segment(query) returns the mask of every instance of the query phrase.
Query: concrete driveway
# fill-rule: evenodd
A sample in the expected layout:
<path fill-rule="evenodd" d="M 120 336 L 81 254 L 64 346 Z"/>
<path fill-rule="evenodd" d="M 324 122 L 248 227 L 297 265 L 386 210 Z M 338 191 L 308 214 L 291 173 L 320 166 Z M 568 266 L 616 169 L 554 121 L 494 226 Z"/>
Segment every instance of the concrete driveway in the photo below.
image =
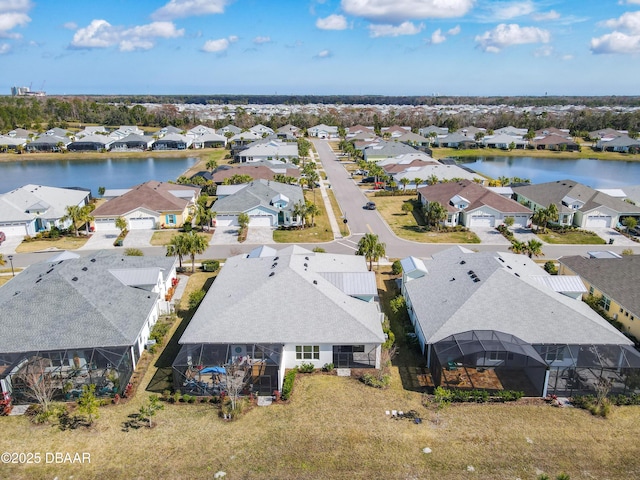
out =
<path fill-rule="evenodd" d="M 273 244 L 273 235 L 274 227 L 248 227 L 247 238 L 245 243 L 252 244 Z"/>
<path fill-rule="evenodd" d="M 117 237 L 119 236 L 120 232 L 119 230 L 110 230 L 106 231 L 99 231 L 93 232 L 91 236 L 84 246 L 81 247 L 77 250 L 98 250 L 115 248 L 113 244 Z"/>
<path fill-rule="evenodd" d="M 217 227 L 211 240 L 209 245 L 238 245 L 238 233 L 239 227 L 233 226 L 229 226 L 225 227 Z M 273 244 L 273 227 L 256 227 L 248 227 L 247 238 L 243 244 Z"/>
<path fill-rule="evenodd" d="M 603 239 L 607 242 L 613 241 L 612 245 L 615 245 L 627 247 L 639 247 L 640 243 L 635 242 L 624 235 L 615 230 L 611 228 L 600 228 L 598 229 L 591 229 L 594 233 Z"/>
<path fill-rule="evenodd" d="M 483 244 L 501 245 L 510 246 L 511 242 L 507 239 L 498 231 L 494 228 L 488 227 L 473 227 L 469 229 L 476 234 Z"/>
<path fill-rule="evenodd" d="M 543 245 L 547 243 L 541 240 L 531 229 L 518 227 L 520 228 L 515 227 L 510 229 L 514 234 L 515 238 L 519 241 L 525 243 L 531 240 L 535 240 L 541 242 Z"/>
<path fill-rule="evenodd" d="M 238 233 L 239 227 L 235 226 L 217 226 L 209 243 L 211 245 L 221 245 L 238 244 Z"/>
<path fill-rule="evenodd" d="M 16 249 L 23 241 L 24 237 L 19 235 L 13 235 L 11 236 L 7 236 L 0 246 L 0 253 L 4 255 L 15 254 Z"/>
<path fill-rule="evenodd" d="M 142 248 L 149 247 L 151 238 L 156 230 L 130 230 L 123 242 L 123 246 L 127 248 Z"/>

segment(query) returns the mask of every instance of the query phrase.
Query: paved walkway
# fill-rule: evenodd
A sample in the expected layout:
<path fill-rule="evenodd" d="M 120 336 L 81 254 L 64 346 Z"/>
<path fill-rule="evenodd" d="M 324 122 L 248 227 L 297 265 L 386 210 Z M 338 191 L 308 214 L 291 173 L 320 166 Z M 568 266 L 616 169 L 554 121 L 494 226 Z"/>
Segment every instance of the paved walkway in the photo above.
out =
<path fill-rule="evenodd" d="M 320 184 L 320 189 L 321 195 L 328 217 L 334 238 L 334 240 L 344 238 L 340 230 L 340 225 L 336 217 L 333 209 L 331 203 L 327 189 L 327 185 L 321 177 Z M 315 153 L 312 148 L 310 151 L 311 159 L 312 161 L 316 162 L 318 166 L 322 167 L 322 163 L 321 163 L 315 159 Z"/>

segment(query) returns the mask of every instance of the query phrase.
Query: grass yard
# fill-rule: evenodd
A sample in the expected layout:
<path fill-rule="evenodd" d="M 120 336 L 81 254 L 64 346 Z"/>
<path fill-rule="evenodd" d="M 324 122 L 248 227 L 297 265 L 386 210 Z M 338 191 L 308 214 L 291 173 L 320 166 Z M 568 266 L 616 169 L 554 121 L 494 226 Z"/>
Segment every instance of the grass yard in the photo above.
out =
<path fill-rule="evenodd" d="M 315 216 L 315 227 L 308 227 L 298 230 L 275 230 L 273 233 L 273 240 L 277 243 L 321 243 L 328 242 L 333 240 L 333 234 L 325 207 L 319 189 L 315 194 L 315 202 L 320 211 L 319 215 Z M 306 200 L 313 202 L 313 193 L 305 188 L 304 195 Z"/>
<path fill-rule="evenodd" d="M 102 406 L 99 417 L 91 428 L 62 431 L 51 425 L 34 425 L 25 417 L 0 417 L 0 452 L 39 452 L 43 460 L 38 464 L 3 464 L 2 479 L 71 478 L 88 479 L 170 478 L 211 479 L 218 471 L 233 479 L 307 479 L 430 478 L 448 480 L 475 478 L 502 480 L 534 480 L 543 471 L 553 478 L 563 471 L 575 479 L 627 479 L 640 477 L 640 447 L 637 430 L 640 407 L 616 407 L 607 419 L 597 418 L 582 409 L 554 408 L 540 401 L 522 400 L 518 403 L 452 405 L 437 413 L 421 392 L 403 386 L 407 366 L 419 364 L 424 359 L 415 355 L 400 338 L 401 319 L 390 318 L 401 350 L 391 369 L 392 379 L 390 389 L 380 390 L 365 386 L 354 378 L 298 374 L 290 403 L 252 408 L 233 423 L 220 420 L 212 404 L 168 404 L 153 418 L 155 427 L 123 430 L 123 424 L 147 400 L 149 393 L 140 387 L 134 397 L 119 405 Z M 171 361 L 179 347 L 177 343 L 193 312 L 180 310 L 181 321 L 174 324 L 170 334 L 175 333 L 162 352 L 152 357 L 145 352 L 140 362 L 150 365 L 141 380 L 142 388 L 170 369 Z M 89 453 L 91 463 L 59 464 L 44 462 L 46 452 Z M 384 300 L 395 296 L 394 278 L 386 267 L 378 271 L 377 282 Z M 193 291 L 210 286 L 215 274 L 198 273 L 191 275 L 183 298 Z M 423 420 L 421 424 L 389 418 L 384 411 L 389 410 L 416 410 Z M 422 453 L 426 446 L 433 451 L 429 454 Z"/>
<path fill-rule="evenodd" d="M 4 285 L 5 284 L 13 278 L 11 275 L 0 275 L 0 286 Z"/>
<path fill-rule="evenodd" d="M 485 149 L 466 149 L 460 150 L 453 148 L 436 148 L 432 148 L 432 158 L 439 159 L 450 157 L 536 157 L 566 159 L 577 159 L 581 158 L 616 161 L 640 161 L 640 154 L 628 154 L 617 152 L 605 152 L 595 151 L 588 147 L 583 147 L 582 151 L 578 152 L 565 152 L 546 150 L 540 150 L 520 149 L 508 150 L 484 148 Z"/>
<path fill-rule="evenodd" d="M 348 224 L 343 223 L 343 218 L 344 214 L 340 208 L 332 189 L 327 189 L 327 193 L 329 198 L 334 215 L 339 225 L 340 230 L 341 234 L 345 237 L 349 235 L 349 229 Z"/>
<path fill-rule="evenodd" d="M 547 230 L 547 233 L 537 233 L 538 237 L 545 242 L 551 244 L 572 244 L 595 245 L 606 244 L 606 241 L 597 235 L 595 233 L 583 230 L 568 230 L 563 232 Z"/>
<path fill-rule="evenodd" d="M 165 246 L 169 244 L 174 236 L 184 233 L 177 229 L 167 229 L 163 230 L 159 230 L 153 233 L 150 242 L 151 246 Z M 213 232 L 212 231 L 206 232 L 197 232 L 198 234 L 203 235 L 207 238 L 208 243 L 211 239 Z"/>
<path fill-rule="evenodd" d="M 378 197 L 372 195 L 368 196 L 376 203 L 377 209 L 395 234 L 399 237 L 407 240 L 425 243 L 480 243 L 480 240 L 475 233 L 470 231 L 464 232 L 437 232 L 433 231 L 429 232 L 424 231 L 424 222 L 415 209 L 412 213 L 406 213 L 401 210 L 402 204 L 408 201 L 414 201 L 414 209 L 416 205 L 415 195 L 399 196 L 382 196 Z"/>
<path fill-rule="evenodd" d="M 28 242 L 24 241 L 16 248 L 16 253 L 28 253 L 50 249 L 69 250 L 74 250 L 80 248 L 88 241 L 88 236 L 82 235 L 76 237 L 72 235 L 65 237 L 61 237 L 57 239 L 47 239 L 33 240 Z"/>

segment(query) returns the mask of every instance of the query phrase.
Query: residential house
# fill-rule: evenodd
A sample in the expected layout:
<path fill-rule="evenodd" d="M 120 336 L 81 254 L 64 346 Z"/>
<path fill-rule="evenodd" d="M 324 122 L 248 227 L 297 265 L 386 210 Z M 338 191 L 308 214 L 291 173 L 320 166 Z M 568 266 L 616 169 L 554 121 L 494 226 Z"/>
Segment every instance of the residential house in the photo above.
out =
<path fill-rule="evenodd" d="M 345 137 L 347 141 L 359 134 L 366 134 L 369 136 L 375 136 L 374 127 L 372 126 L 355 125 L 345 129 L 346 133 Z"/>
<path fill-rule="evenodd" d="M 443 137 L 449 134 L 448 128 L 444 127 L 438 127 L 434 125 L 429 126 L 418 129 L 418 134 L 424 137 Z"/>
<path fill-rule="evenodd" d="M 196 149 L 205 148 L 222 148 L 226 147 L 227 143 L 227 139 L 225 136 L 214 133 L 206 133 L 193 138 L 192 147 Z"/>
<path fill-rule="evenodd" d="M 496 227 L 504 222 L 507 217 L 513 217 L 515 226 L 522 227 L 529 225 L 532 211 L 528 208 L 513 200 L 504 197 L 470 180 L 463 180 L 456 182 L 441 183 L 418 188 L 418 195 L 420 202 L 426 207 L 433 202 L 438 202 L 446 208 L 448 214 L 444 224 L 449 226 L 462 225 L 470 228 L 475 227 Z"/>
<path fill-rule="evenodd" d="M 404 135 L 411 132 L 411 127 L 405 126 L 394 125 L 389 127 L 381 127 L 381 135 L 386 138 L 387 137 L 391 139 L 398 139 Z"/>
<path fill-rule="evenodd" d="M 437 137 L 434 144 L 440 147 L 451 148 L 474 148 L 477 144 L 473 136 L 469 137 L 461 133 L 455 132 L 456 133 L 449 134 L 443 137 Z"/>
<path fill-rule="evenodd" d="M 224 372 L 231 364 L 247 378 L 247 389 L 256 394 L 269 396 L 282 389 L 285 371 L 309 362 L 319 369 L 329 363 L 338 368 L 380 368 L 381 345 L 385 340 L 381 324 L 383 317 L 377 303 L 377 291 L 374 273 L 369 273 L 363 256 L 316 253 L 294 245 L 277 251 L 268 247 L 259 247 L 250 253 L 228 258 L 179 341 L 181 349 L 173 364 L 174 388 L 185 393 L 203 395 L 219 394 L 221 390 L 216 372 Z M 286 291 L 286 302 L 281 296 Z"/>
<path fill-rule="evenodd" d="M 172 134 L 184 135 L 186 133 L 183 129 L 175 127 L 175 126 L 170 125 L 162 128 L 154 133 L 154 138 L 159 139 L 167 135 Z"/>
<path fill-rule="evenodd" d="M 431 140 L 420 135 L 411 132 L 407 132 L 402 135 L 395 137 L 398 141 L 417 148 L 423 147 L 424 148 L 430 146 Z"/>
<path fill-rule="evenodd" d="M 51 135 L 61 137 L 70 137 L 72 136 L 70 132 L 68 130 L 56 127 L 50 129 L 45 132 L 46 135 Z"/>
<path fill-rule="evenodd" d="M 600 140 L 606 138 L 614 138 L 628 132 L 623 132 L 616 130 L 612 128 L 605 128 L 598 130 L 592 131 L 588 133 L 589 138 L 593 140 Z"/>
<path fill-rule="evenodd" d="M 581 147 L 575 142 L 569 138 L 555 134 L 551 134 L 540 137 L 536 136 L 530 143 L 538 150 L 551 150 L 558 151 L 556 150 L 578 151 Z"/>
<path fill-rule="evenodd" d="M 544 397 L 553 394 L 560 396 L 594 393 L 602 378 L 611 384 L 611 393 L 635 393 L 639 391 L 636 383 L 631 380 L 640 373 L 640 353 L 634 349 L 632 342 L 578 298 L 586 290 L 578 277 L 551 276 L 525 255 L 499 252 L 475 252 L 459 247 L 454 247 L 437 254 L 430 260 L 422 262 L 403 260 L 402 291 L 416 336 L 436 385 L 472 389 L 477 388 L 522 390 L 528 395 Z"/>
<path fill-rule="evenodd" d="M 248 145 L 262 138 L 261 135 L 251 131 L 242 131 L 228 138 L 228 143 L 232 150 L 240 150 L 244 148 Z"/>
<path fill-rule="evenodd" d="M 213 211 L 217 212 L 216 221 L 216 226 L 238 226 L 238 215 L 245 212 L 250 218 L 249 226 L 296 226 L 301 224 L 303 220 L 294 213 L 296 204 L 305 202 L 302 188 L 298 185 L 292 185 L 261 179 L 257 179 L 247 184 L 226 186 L 219 186 L 217 190 L 218 198 L 211 207 Z"/>
<path fill-rule="evenodd" d="M 111 145 L 111 151 L 144 151 L 150 149 L 154 142 L 154 138 L 149 136 L 144 136 L 136 134 L 131 134 L 116 140 Z"/>
<path fill-rule="evenodd" d="M 640 295 L 638 295 L 638 285 L 640 285 L 640 255 L 627 255 L 614 258 L 591 258 L 580 256 L 567 256 L 559 258 L 559 275 L 578 275 L 585 284 L 587 291 L 584 296 L 590 295 L 599 298 L 599 303 L 609 317 L 621 323 L 623 332 L 634 337 L 636 342 L 640 341 Z"/>
<path fill-rule="evenodd" d="M 624 186 L 622 188 L 625 194 L 625 198 L 627 202 L 631 203 L 634 205 L 640 206 L 640 185 L 630 185 Z"/>
<path fill-rule="evenodd" d="M 71 143 L 71 139 L 69 137 L 44 134 L 27 143 L 25 149 L 29 152 L 56 152 L 64 150 Z"/>
<path fill-rule="evenodd" d="M 261 124 L 259 124 L 249 128 L 249 130 L 257 134 L 262 137 L 268 135 L 272 135 L 275 133 L 274 130 L 269 127 L 265 126 Z"/>
<path fill-rule="evenodd" d="M 65 229 L 71 226 L 71 220 L 61 221 L 66 214 L 66 206 L 85 206 L 90 202 L 91 192 L 87 190 L 64 188 L 28 184 L 0 195 L 0 230 L 8 236 L 32 236 L 39 232 L 55 227 Z"/>
<path fill-rule="evenodd" d="M 109 133 L 109 136 L 117 140 L 122 139 L 131 135 L 144 136 L 145 132 L 136 126 L 121 126 L 117 129 Z"/>
<path fill-rule="evenodd" d="M 274 180 L 276 175 L 282 175 L 298 179 L 300 178 L 300 172 L 299 168 L 292 164 L 279 161 L 266 162 L 261 161 L 248 163 L 228 165 L 222 165 L 216 168 L 213 173 L 209 176 L 208 180 L 212 180 L 215 184 L 219 185 L 223 184 L 225 180 L 236 175 L 246 175 L 250 176 L 252 180 L 262 179 L 267 180 Z"/>
<path fill-rule="evenodd" d="M 15 403 L 32 403 L 29 387 L 29 376 L 48 376 L 55 385 L 54 400 L 78 398 L 84 385 L 96 384 L 96 395 L 110 397 L 124 392 L 159 316 L 170 312 L 167 294 L 176 280 L 176 257 L 152 256 L 141 257 L 117 255 L 102 251 L 85 257 L 69 253 L 32 265 L 0 288 L 0 309 L 3 313 L 0 317 L 0 384 L 3 395 L 10 395 Z"/>
<path fill-rule="evenodd" d="M 214 132 L 220 135 L 226 136 L 227 133 L 234 135 L 238 134 L 242 132 L 242 129 L 231 124 L 229 124 L 219 129 Z"/>
<path fill-rule="evenodd" d="M 278 128 L 275 133 L 289 135 L 296 138 L 300 136 L 301 132 L 300 128 L 290 124 L 288 124 Z"/>
<path fill-rule="evenodd" d="M 104 126 L 87 126 L 82 130 L 76 133 L 75 136 L 76 139 L 79 139 L 83 137 L 99 135 L 107 135 L 108 133 Z"/>
<path fill-rule="evenodd" d="M 338 138 L 338 126 L 330 126 L 322 124 L 318 125 L 314 126 L 307 129 L 307 132 L 310 137 L 314 137 L 322 139 L 334 139 Z"/>
<path fill-rule="evenodd" d="M 15 128 L 7 133 L 7 136 L 15 138 L 19 138 L 28 139 L 32 138 L 36 136 L 36 133 L 32 131 L 21 128 Z"/>
<path fill-rule="evenodd" d="M 516 137 L 506 134 L 497 134 L 495 135 L 487 136 L 483 137 L 481 141 L 484 146 L 490 148 L 495 148 L 504 150 L 517 149 L 523 149 L 527 147 L 528 142 L 520 137 Z"/>
<path fill-rule="evenodd" d="M 76 152 L 85 151 L 98 151 L 109 150 L 112 144 L 115 140 L 114 138 L 104 135 L 95 134 L 93 135 L 88 135 L 79 137 L 67 145 L 67 150 Z"/>
<path fill-rule="evenodd" d="M 397 167 L 389 170 L 385 169 L 391 176 L 398 185 L 402 185 L 402 179 L 405 178 L 410 182 L 405 186 L 410 189 L 416 189 L 415 179 L 422 179 L 421 185 L 424 185 L 428 180 L 436 178 L 438 182 L 455 182 L 465 180 L 481 184 L 485 182 L 486 178 L 454 164 L 442 164 L 438 162 L 430 162 L 423 165 L 412 165 L 399 171 Z"/>
<path fill-rule="evenodd" d="M 191 135 L 194 139 L 202 135 L 208 134 L 215 133 L 215 129 L 202 125 L 199 125 L 187 131 L 187 135 Z"/>
<path fill-rule="evenodd" d="M 5 152 L 9 150 L 17 150 L 25 147 L 27 143 L 27 139 L 22 137 L 15 137 L 0 135 L 0 151 Z"/>
<path fill-rule="evenodd" d="M 397 156 L 403 154 L 410 154 L 418 152 L 418 150 L 406 144 L 396 141 L 387 141 L 381 140 L 379 143 L 367 146 L 363 151 L 363 157 L 366 162 L 377 162 L 384 159 Z"/>
<path fill-rule="evenodd" d="M 153 181 L 149 181 L 129 189 L 121 189 L 116 192 L 106 191 L 104 197 L 110 199 L 98 207 L 93 211 L 95 231 L 111 231 L 117 229 L 115 222 L 118 217 L 123 217 L 127 222 L 127 228 L 131 230 L 138 229 L 176 228 L 182 226 L 188 217 L 193 214 L 195 203 L 201 191 L 199 187 Z"/>
<path fill-rule="evenodd" d="M 606 139 L 606 137 L 598 141 L 596 145 L 596 148 L 603 151 L 630 153 L 638 153 L 640 150 L 640 139 L 632 138 L 625 134 L 626 135 L 620 135 L 614 138 Z"/>
<path fill-rule="evenodd" d="M 486 133 L 486 129 L 473 126 L 467 126 L 457 130 L 455 133 L 458 133 L 472 139 L 475 139 L 476 134 L 481 133 L 481 134 L 485 134 Z"/>
<path fill-rule="evenodd" d="M 552 203 L 557 206 L 559 214 L 558 225 L 573 225 L 577 227 L 586 229 L 603 228 L 613 228 L 625 217 L 640 217 L 640 207 L 631 204 L 598 191 L 572 180 L 559 180 L 559 181 L 533 185 L 512 186 L 517 201 L 525 204 L 535 211 L 541 208 L 548 208 Z"/>
<path fill-rule="evenodd" d="M 176 133 L 169 133 L 159 138 L 153 142 L 152 147 L 155 150 L 184 150 L 189 148 L 193 142 L 193 138 L 189 136 Z"/>
<path fill-rule="evenodd" d="M 503 135 L 501 134 L 507 135 L 521 139 L 528 134 L 528 129 L 524 128 L 517 128 L 510 125 L 505 127 L 499 128 L 494 130 L 494 135 Z"/>
<path fill-rule="evenodd" d="M 248 146 L 247 148 L 234 155 L 234 161 L 242 163 L 249 162 L 264 161 L 279 160 L 287 162 L 292 162 L 299 158 L 298 143 L 284 142 L 274 139 L 266 142 L 257 142 Z"/>
<path fill-rule="evenodd" d="M 560 129 L 553 127 L 547 127 L 542 129 L 535 131 L 535 137 L 542 137 L 551 135 L 555 135 L 563 137 L 571 140 L 570 129 Z"/>

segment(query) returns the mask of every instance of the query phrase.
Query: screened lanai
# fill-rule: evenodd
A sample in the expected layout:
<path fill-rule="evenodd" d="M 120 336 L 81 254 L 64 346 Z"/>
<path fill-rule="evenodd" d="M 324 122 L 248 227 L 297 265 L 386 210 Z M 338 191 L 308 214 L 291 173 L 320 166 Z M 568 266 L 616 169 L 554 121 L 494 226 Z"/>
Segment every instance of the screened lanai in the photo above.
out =
<path fill-rule="evenodd" d="M 451 376 L 457 379 L 462 387 L 467 386 L 463 381 L 467 376 L 470 380 L 469 387 L 498 390 L 505 389 L 520 389 L 540 395 L 543 389 L 547 365 L 537 351 L 528 343 L 512 334 L 491 330 L 472 330 L 451 335 L 433 345 L 433 356 L 431 360 L 431 369 L 435 384 L 451 386 Z"/>
<path fill-rule="evenodd" d="M 96 396 L 111 396 L 123 392 L 132 374 L 133 366 L 129 347 L 112 347 L 108 348 L 76 349 L 7 354 L 0 354 L 0 378 L 3 388 L 9 393 L 16 404 L 35 402 L 34 389 L 50 391 L 53 400 L 67 400 L 79 397 L 83 386 L 92 384 L 96 385 Z"/>
<path fill-rule="evenodd" d="M 640 393 L 640 353 L 630 345 L 536 345 L 536 349 L 549 365 L 549 375 L 547 393 L 562 396 L 569 396 L 580 394 L 594 393 L 598 384 L 604 382 L 609 386 L 611 394 L 623 394 Z"/>
<path fill-rule="evenodd" d="M 283 346 L 278 344 L 184 344 L 173 364 L 173 372 L 174 390 L 193 395 L 219 395 L 227 390 L 227 382 L 231 381 L 227 373 L 233 365 L 234 374 L 243 378 L 245 383 L 244 393 L 272 395 L 274 391 L 279 389 L 279 375 Z"/>

